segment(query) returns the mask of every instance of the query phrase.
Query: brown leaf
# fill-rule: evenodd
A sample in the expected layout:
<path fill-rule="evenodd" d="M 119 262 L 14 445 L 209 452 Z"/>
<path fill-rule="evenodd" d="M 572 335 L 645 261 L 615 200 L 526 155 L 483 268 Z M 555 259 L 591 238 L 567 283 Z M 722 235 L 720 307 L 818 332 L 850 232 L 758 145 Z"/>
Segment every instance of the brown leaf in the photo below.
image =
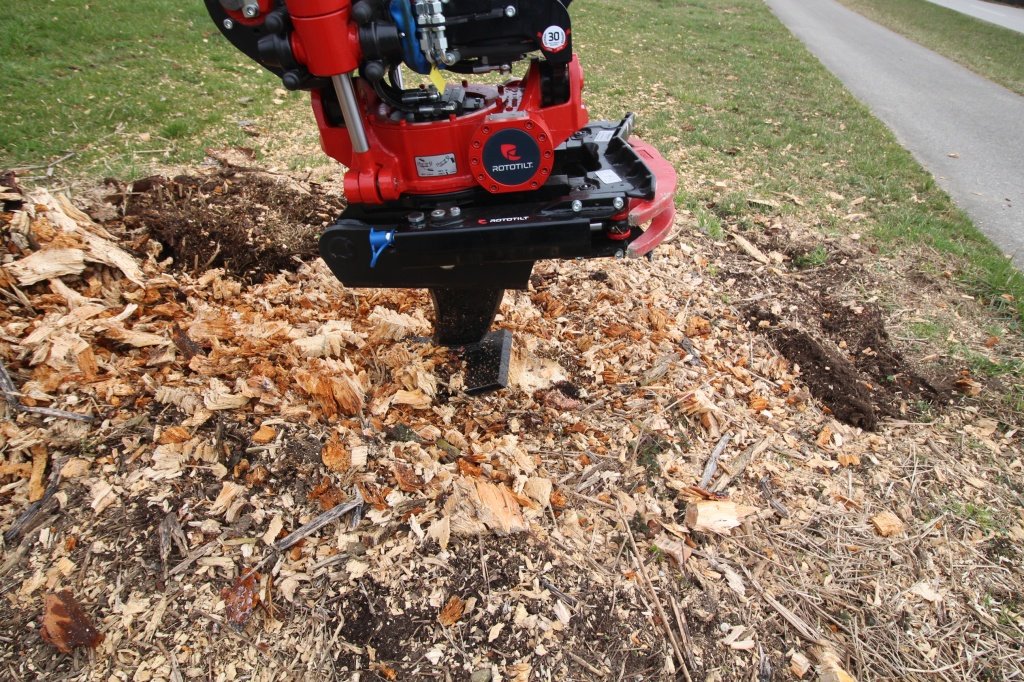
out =
<path fill-rule="evenodd" d="M 960 372 L 960 377 L 953 383 L 956 390 L 968 396 L 974 397 L 979 396 L 982 390 L 982 385 L 971 377 L 969 371 L 965 370 Z"/>
<path fill-rule="evenodd" d="M 448 627 L 454 624 L 460 619 L 464 612 L 465 606 L 465 602 L 457 596 L 452 596 L 439 613 L 438 620 L 443 626 Z"/>
<path fill-rule="evenodd" d="M 44 641 L 54 646 L 63 653 L 68 654 L 75 648 L 82 647 L 96 648 L 104 639 L 104 635 L 96 629 L 73 596 L 69 589 L 58 593 L 46 594 L 44 601 L 44 610 L 40 635 Z"/>
<path fill-rule="evenodd" d="M 308 499 L 317 501 L 324 511 L 329 510 L 346 500 L 347 497 L 343 491 L 332 484 L 329 478 L 325 476 L 320 483 L 311 490 L 308 495 Z"/>
<path fill-rule="evenodd" d="M 348 470 L 351 466 L 351 454 L 341 443 L 338 435 L 335 431 L 324 445 L 321 454 L 323 464 L 331 471 L 342 473 Z"/>
<path fill-rule="evenodd" d="M 557 510 L 563 509 L 568 506 L 568 501 L 564 493 L 557 489 L 552 491 L 550 498 L 550 505 Z"/>
<path fill-rule="evenodd" d="M 243 573 L 230 586 L 221 589 L 221 597 L 225 602 L 226 616 L 229 622 L 237 626 L 242 626 L 246 623 L 255 607 L 259 604 L 260 600 L 258 592 L 259 573 L 247 574 Z"/>
<path fill-rule="evenodd" d="M 687 337 L 696 338 L 709 335 L 711 331 L 711 326 L 709 321 L 699 316 L 691 316 L 687 322 L 685 333 Z"/>
<path fill-rule="evenodd" d="M 423 479 L 407 464 L 399 461 L 392 462 L 392 467 L 399 489 L 405 492 L 411 493 L 420 491 L 423 487 L 424 483 Z"/>
<path fill-rule="evenodd" d="M 386 679 L 392 681 L 397 680 L 397 672 L 389 666 L 383 663 L 375 662 L 370 665 L 370 669 Z"/>

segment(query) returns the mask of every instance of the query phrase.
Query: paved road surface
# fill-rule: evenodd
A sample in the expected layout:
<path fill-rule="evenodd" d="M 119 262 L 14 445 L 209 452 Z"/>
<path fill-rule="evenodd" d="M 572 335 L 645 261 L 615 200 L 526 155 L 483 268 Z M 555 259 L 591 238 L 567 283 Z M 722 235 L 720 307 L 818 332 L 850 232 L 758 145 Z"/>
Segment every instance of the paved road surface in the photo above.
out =
<path fill-rule="evenodd" d="M 984 0 L 928 0 L 931 2 L 987 22 L 992 23 L 1024 34 L 1024 8 L 1014 7 L 992 3 Z"/>
<path fill-rule="evenodd" d="M 1017 267 L 1024 268 L 1024 98 L 1007 90 L 829 0 L 765 0 L 772 10 L 847 87 L 881 119 L 976 223 L 1005 253 L 1012 254 Z"/>

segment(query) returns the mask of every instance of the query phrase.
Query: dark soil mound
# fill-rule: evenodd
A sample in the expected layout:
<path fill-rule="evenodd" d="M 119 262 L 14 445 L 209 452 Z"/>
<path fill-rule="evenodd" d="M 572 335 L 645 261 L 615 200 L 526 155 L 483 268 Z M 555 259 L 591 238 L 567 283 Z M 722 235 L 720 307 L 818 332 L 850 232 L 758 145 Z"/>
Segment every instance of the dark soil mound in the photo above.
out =
<path fill-rule="evenodd" d="M 868 430 L 875 430 L 880 416 L 899 416 L 906 411 L 906 402 L 920 400 L 935 404 L 949 398 L 948 392 L 938 389 L 916 371 L 892 345 L 879 308 L 870 304 L 851 306 L 822 295 L 814 301 L 814 311 L 805 310 L 807 322 L 820 324 L 822 335 L 817 336 L 783 323 L 769 311 L 756 307 L 748 310 L 749 327 L 758 329 L 767 336 L 786 359 L 800 367 L 801 375 L 811 392 L 842 422 Z"/>
<path fill-rule="evenodd" d="M 248 283 L 262 281 L 266 275 L 295 270 L 301 262 L 318 256 L 317 241 L 324 228 L 336 219 L 344 205 L 340 198 L 326 194 L 315 185 L 306 186 L 278 179 L 269 174 L 224 171 L 209 177 L 183 175 L 172 178 L 154 176 L 135 181 L 106 200 L 122 207 L 125 225 L 129 230 L 142 229 L 163 246 L 162 258 L 172 257 L 178 270 L 198 273 L 210 268 L 220 268 Z"/>

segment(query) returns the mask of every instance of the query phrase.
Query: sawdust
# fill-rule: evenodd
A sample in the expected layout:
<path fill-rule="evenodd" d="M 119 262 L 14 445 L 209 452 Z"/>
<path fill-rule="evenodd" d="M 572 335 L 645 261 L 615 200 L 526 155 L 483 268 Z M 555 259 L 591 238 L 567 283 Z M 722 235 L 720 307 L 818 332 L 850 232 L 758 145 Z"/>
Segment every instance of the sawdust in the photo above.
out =
<path fill-rule="evenodd" d="M 1011 679 L 1024 673 L 1021 651 L 1022 454 L 1020 424 L 992 418 L 978 402 L 937 403 L 930 423 L 915 422 L 908 401 L 929 393 L 901 380 L 914 372 L 864 296 L 833 288 L 821 297 L 826 275 L 797 272 L 772 257 L 772 244 L 754 243 L 770 264 L 697 237 L 665 244 L 652 262 L 542 263 L 529 291 L 507 294 L 500 323 L 516 334 L 518 384 L 505 392 L 467 400 L 458 357 L 421 339 L 430 303 L 422 292 L 345 290 L 318 261 L 239 280 L 216 262 L 168 263 L 144 222 L 130 223 L 132 195 L 125 214 L 77 227 L 131 254 L 142 285 L 109 263 L 86 260 L 82 272 L 23 286 L 4 281 L 11 303 L 0 311 L 1 357 L 22 403 L 96 418 L 89 423 L 8 411 L 0 424 L 0 525 L 6 533 L 0 576 L 0 675 L 12 679 L 427 679 L 677 679 L 684 665 L 693 679 L 785 679 L 790 658 L 816 660 L 821 674 L 852 673 L 860 679 Z M 812 393 L 825 369 L 781 355 L 782 330 L 796 330 L 848 363 L 855 381 L 882 384 L 874 375 L 892 371 L 892 387 L 870 394 L 875 433 L 845 422 Z M 35 253 L 65 247 L 68 206 L 43 192 L 0 217 L 0 273 Z M 37 625 L 45 594 L 69 590 L 104 638 L 90 654 L 65 655 L 43 642 Z M 685 524 L 690 505 L 723 497 L 743 514 L 734 528 L 704 533 Z M 358 494 L 365 504 L 280 551 L 273 544 Z M 250 203 L 218 204 L 215 193 L 188 209 L 223 223 L 254 217 Z M 30 506 L 32 462 L 45 442 L 45 491 L 37 506 Z M 871 521 L 885 511 L 901 529 L 885 538 Z M 245 585 L 245 623 L 230 602 L 236 585 Z M 709 468 L 710 451 L 725 441 L 718 464 Z M 454 597 L 463 612 L 439 618 Z M 774 315 L 750 319 L 751 305 Z"/>

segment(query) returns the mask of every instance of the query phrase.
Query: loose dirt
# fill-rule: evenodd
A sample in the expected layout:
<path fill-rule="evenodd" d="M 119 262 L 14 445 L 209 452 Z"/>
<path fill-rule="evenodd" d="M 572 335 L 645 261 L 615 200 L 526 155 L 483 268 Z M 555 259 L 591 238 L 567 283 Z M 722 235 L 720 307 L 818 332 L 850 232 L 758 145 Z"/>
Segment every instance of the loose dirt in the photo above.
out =
<path fill-rule="evenodd" d="M 175 270 L 198 274 L 212 268 L 222 268 L 244 282 L 261 282 L 266 275 L 295 270 L 303 263 L 318 256 L 317 243 L 322 230 L 337 218 L 345 205 L 342 199 L 325 193 L 315 184 L 301 185 L 290 178 L 257 172 L 226 168 L 211 176 L 181 175 L 174 177 L 153 176 L 125 184 L 111 180 L 117 191 L 105 198 L 120 209 L 120 214 L 103 223 L 115 229 L 122 225 L 130 232 L 148 236 L 161 246 L 157 258 L 173 258 Z"/>
<path fill-rule="evenodd" d="M 731 287 L 745 296 L 742 307 L 750 329 L 767 337 L 785 358 L 797 365 L 812 394 L 842 422 L 868 430 L 876 430 L 881 417 L 907 417 L 947 406 L 953 397 L 952 387 L 957 378 L 955 367 L 931 368 L 929 377 L 895 347 L 886 326 L 884 312 L 875 301 L 867 301 L 856 288 L 872 286 L 864 283 L 868 270 L 863 263 L 873 254 L 830 245 L 833 262 L 806 269 L 797 265 L 814 249 L 792 247 L 778 231 L 747 235 L 765 253 L 773 253 L 775 262 L 751 275 L 745 253 L 724 257 L 728 264 L 723 275 Z"/>

